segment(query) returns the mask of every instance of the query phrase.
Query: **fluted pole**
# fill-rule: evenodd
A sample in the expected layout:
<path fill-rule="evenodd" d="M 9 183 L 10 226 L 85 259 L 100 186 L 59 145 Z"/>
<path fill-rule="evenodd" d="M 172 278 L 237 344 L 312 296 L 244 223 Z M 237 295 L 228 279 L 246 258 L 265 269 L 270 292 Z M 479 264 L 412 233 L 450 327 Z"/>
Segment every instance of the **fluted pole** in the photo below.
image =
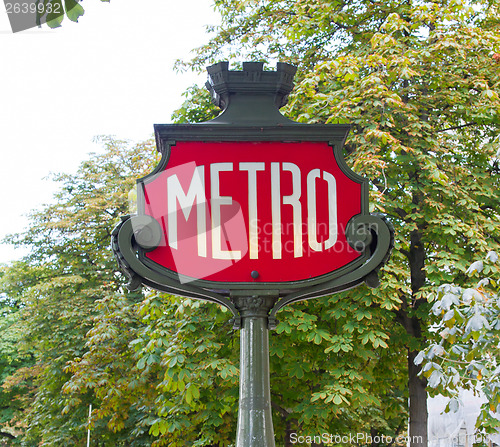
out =
<path fill-rule="evenodd" d="M 236 447 L 275 447 L 271 408 L 269 356 L 269 339 L 268 312 L 276 300 L 271 297 L 257 297 L 240 297 L 235 300 L 235 304 L 239 311 L 241 316 L 240 347 L 240 391 Z"/>

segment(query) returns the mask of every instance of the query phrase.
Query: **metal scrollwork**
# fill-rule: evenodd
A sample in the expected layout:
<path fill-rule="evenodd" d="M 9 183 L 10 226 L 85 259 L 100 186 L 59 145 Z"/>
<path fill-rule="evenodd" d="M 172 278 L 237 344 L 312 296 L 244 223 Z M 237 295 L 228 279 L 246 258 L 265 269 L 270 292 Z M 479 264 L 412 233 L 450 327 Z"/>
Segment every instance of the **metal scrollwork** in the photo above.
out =
<path fill-rule="evenodd" d="M 380 214 L 372 214 L 368 215 L 357 215 L 350 221 L 346 232 L 349 244 L 359 251 L 368 252 L 368 259 L 357 268 L 341 276 L 312 287 L 288 294 L 279 300 L 270 312 L 270 325 L 275 325 L 276 313 L 285 306 L 294 302 L 315 298 L 351 289 L 364 282 L 370 287 L 377 287 L 379 283 L 378 272 L 390 256 L 394 242 L 394 230 L 392 225 L 386 217 Z"/>
<path fill-rule="evenodd" d="M 232 302 L 227 298 L 217 293 L 187 284 L 182 284 L 178 278 L 169 278 L 151 269 L 139 259 L 137 252 L 141 249 L 146 250 L 159 242 L 157 233 L 159 224 L 150 216 L 124 216 L 112 233 L 112 249 L 119 266 L 129 281 L 126 288 L 134 291 L 143 285 L 172 294 L 190 298 L 207 300 L 224 306 L 231 311 L 234 316 L 238 318 L 238 311 Z"/>
<path fill-rule="evenodd" d="M 128 280 L 127 287 L 132 290 L 139 288 L 142 284 L 169 293 L 196 299 L 203 299 L 223 305 L 234 314 L 233 325 L 239 328 L 241 312 L 253 309 L 262 309 L 263 303 L 255 301 L 263 297 L 249 296 L 235 296 L 230 299 L 215 291 L 188 284 L 182 284 L 174 278 L 170 280 L 162 274 L 151 269 L 138 258 L 138 250 L 153 250 L 160 242 L 161 237 L 159 225 L 151 216 L 123 216 L 121 223 L 114 229 L 112 237 L 112 248 L 119 265 Z M 316 285 L 288 293 L 281 293 L 279 300 L 274 299 L 269 315 L 269 327 L 274 329 L 277 323 L 276 315 L 283 307 L 294 302 L 315 298 L 351 289 L 364 282 L 371 288 L 379 286 L 378 272 L 388 259 L 393 248 L 394 230 L 389 220 L 381 214 L 372 214 L 368 215 L 357 215 L 349 222 L 346 233 L 349 244 L 358 251 L 364 254 L 365 262 L 342 275 Z"/>

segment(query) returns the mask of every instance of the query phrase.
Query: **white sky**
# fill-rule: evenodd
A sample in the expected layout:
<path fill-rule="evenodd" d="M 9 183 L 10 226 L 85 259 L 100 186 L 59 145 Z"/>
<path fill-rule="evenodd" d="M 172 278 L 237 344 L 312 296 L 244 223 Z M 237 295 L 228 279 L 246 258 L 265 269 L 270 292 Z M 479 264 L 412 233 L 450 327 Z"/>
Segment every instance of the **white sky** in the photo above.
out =
<path fill-rule="evenodd" d="M 96 135 L 114 135 L 119 138 L 140 141 L 152 136 L 154 123 L 169 123 L 171 114 L 183 101 L 181 95 L 189 85 L 205 83 L 206 76 L 173 72 L 173 63 L 178 58 L 189 58 L 190 50 L 207 42 L 206 25 L 218 23 L 218 17 L 212 9 L 212 0 L 112 0 L 109 4 L 96 0 L 84 0 L 85 15 L 75 24 L 66 18 L 60 28 L 51 30 L 46 26 L 12 34 L 3 1 L 0 6 L 0 170 L 1 191 L 0 240 L 7 234 L 22 231 L 28 222 L 24 215 L 50 201 L 56 186 L 44 178 L 51 172 L 74 172 L 89 152 L 99 152 L 100 146 L 91 142 Z M 0 264 L 20 257 L 23 253 L 7 245 L 0 245 Z"/>

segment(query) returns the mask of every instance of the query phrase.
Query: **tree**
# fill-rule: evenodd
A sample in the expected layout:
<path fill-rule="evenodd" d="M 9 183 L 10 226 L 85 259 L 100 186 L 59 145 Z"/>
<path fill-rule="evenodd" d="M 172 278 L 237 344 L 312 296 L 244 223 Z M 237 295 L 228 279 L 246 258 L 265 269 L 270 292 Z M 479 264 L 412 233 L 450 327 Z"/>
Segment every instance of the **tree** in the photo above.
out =
<path fill-rule="evenodd" d="M 370 195 L 374 209 L 390 216 L 396 229 L 396 246 L 381 289 L 373 291 L 372 302 L 395 303 L 394 308 L 387 307 L 407 333 L 410 434 L 427 441 L 426 383 L 414 361 L 426 338 L 429 308 L 427 298 L 434 288 L 444 283 L 462 284 L 467 266 L 478 253 L 497 250 L 500 243 L 498 197 L 499 175 L 499 111 L 500 53 L 498 4 L 485 0 L 378 2 L 369 0 L 316 2 L 312 0 L 252 2 L 221 0 L 216 3 L 223 21 L 214 38 L 198 50 L 197 56 L 187 66 L 198 69 L 221 58 L 244 58 L 254 60 L 279 60 L 299 65 L 300 80 L 287 108 L 289 116 L 303 122 L 350 123 L 354 126 L 346 145 L 347 160 L 355 171 L 370 178 L 375 186 Z"/>
<path fill-rule="evenodd" d="M 349 4 L 304 2 L 217 2 L 226 23 L 212 43 L 202 50 L 195 65 L 215 60 L 225 41 L 237 52 L 253 58 L 275 58 L 300 64 L 301 76 L 286 113 L 302 122 L 352 122 L 353 128 L 346 148 L 348 161 L 355 170 L 373 180 L 372 207 L 389 215 L 396 228 L 396 244 L 391 263 L 384 268 L 384 279 L 379 289 L 360 288 L 352 292 L 294 305 L 282 311 L 279 325 L 271 341 L 274 420 L 278 438 L 289 445 L 291 432 L 314 433 L 321 429 L 329 433 L 364 432 L 391 435 L 405 431 L 406 399 L 410 394 L 410 435 L 426 438 L 425 385 L 413 360 L 427 339 L 428 293 L 443 283 L 463 284 L 470 259 L 499 246 L 498 163 L 498 23 L 494 5 L 477 2 L 472 10 L 456 3 L 373 3 L 365 0 Z M 124 144 L 107 140 L 108 155 L 85 162 L 76 177 L 63 176 L 58 202 L 34 214 L 31 229 L 14 240 L 33 246 L 33 254 L 11 271 L 21 301 L 26 307 L 24 323 L 27 344 L 34 347 L 39 368 L 33 404 L 26 416 L 29 443 L 43 441 L 48 445 L 75 444 L 85 438 L 88 404 L 93 404 L 92 428 L 105 445 L 230 445 L 234 434 L 237 392 L 237 340 L 223 312 L 215 305 L 176 298 L 144 290 L 142 295 L 124 292 L 122 280 L 113 273 L 114 262 L 107 246 L 113 227 L 127 210 L 127 195 L 134 179 L 151 170 L 151 144 L 129 152 Z M 186 103 L 176 120 L 205 119 L 213 110 L 197 95 L 201 109 Z M 407 360 L 399 353 L 407 349 Z"/>
<path fill-rule="evenodd" d="M 500 329 L 500 304 L 498 292 L 500 273 L 497 254 L 492 251 L 486 256 L 486 262 L 476 260 L 467 271 L 470 276 L 470 281 L 482 275 L 487 275 L 471 287 L 461 287 L 448 284 L 440 286 L 435 295 L 432 309 L 435 319 L 432 329 L 433 336 L 429 341 L 427 348 L 419 353 L 415 361 L 423 364 L 423 374 L 428 378 L 429 384 L 435 391 L 450 396 L 446 411 L 457 412 L 460 403 L 459 392 L 463 389 L 471 390 L 478 395 L 484 396 L 486 400 L 476 422 L 477 434 L 497 433 L 500 426 L 500 369 L 498 364 Z"/>
<path fill-rule="evenodd" d="M 33 214 L 31 226 L 26 233 L 13 237 L 13 242 L 29 245 L 33 251 L 26 259 L 9 267 L 2 283 L 3 292 L 22 303 L 22 333 L 25 346 L 33 350 L 35 361 L 30 370 L 35 382 L 34 392 L 24 410 L 22 421 L 26 429 L 22 442 L 54 445 L 82 443 L 85 438 L 89 403 L 93 408 L 91 427 L 93 436 L 105 445 L 178 445 L 219 446 L 234 443 L 238 395 L 238 334 L 233 331 L 227 314 L 213 304 L 179 298 L 145 290 L 141 293 L 126 293 L 123 288 L 123 277 L 115 275 L 115 264 L 109 249 L 112 229 L 127 210 L 129 194 L 134 179 L 152 170 L 152 143 L 129 148 L 123 142 L 104 139 L 106 151 L 84 162 L 75 176 L 60 175 L 61 189 L 56 196 L 57 202 Z M 297 305 L 287 310 L 271 341 L 273 402 L 277 438 L 288 444 L 292 432 L 345 434 L 351 432 L 381 433 L 390 436 L 403 434 L 405 426 L 405 408 L 399 351 L 403 339 L 397 330 L 383 330 L 391 327 L 393 318 L 378 307 L 367 312 L 371 297 L 355 298 L 349 301 L 329 296 L 323 300 Z M 204 95 L 201 108 L 210 117 L 213 113 Z M 187 105 L 179 113 L 181 121 L 192 110 Z"/>
<path fill-rule="evenodd" d="M 55 177 L 63 186 L 55 197 L 56 201 L 31 215 L 31 226 L 26 233 L 12 237 L 10 242 L 29 246 L 32 252 L 22 260 L 7 268 L 1 284 L 1 291 L 10 300 L 19 304 L 19 323 L 21 339 L 26 349 L 33 353 L 34 361 L 26 377 L 31 380 L 33 376 L 35 389 L 32 398 L 23 408 L 22 425 L 26 430 L 22 437 L 28 445 L 38 444 L 42 440 L 48 445 L 74 445 L 85 442 L 89 403 L 98 406 L 98 397 L 87 391 L 77 396 L 64 395 L 63 387 L 71 375 L 67 363 L 85 354 L 85 338 L 99 314 L 97 306 L 100 301 L 116 295 L 123 281 L 114 274 L 115 264 L 109 246 L 112 229 L 120 215 L 127 213 L 129 207 L 128 198 L 135 177 L 146 171 L 154 161 L 151 141 L 128 148 L 125 142 L 104 138 L 105 151 L 104 155 L 95 155 L 83 164 L 78 174 L 74 176 L 62 174 Z M 102 431 L 101 439 L 115 445 L 126 442 L 107 428 L 108 419 L 95 429 Z M 138 298 L 134 295 L 124 294 L 122 301 L 132 302 Z"/>
<path fill-rule="evenodd" d="M 15 426 L 19 423 L 22 410 L 28 400 L 32 387 L 29 371 L 33 363 L 31 353 L 23 351 L 19 345 L 22 335 L 19 322 L 20 318 L 20 303 L 9 299 L 7 295 L 0 295 L 0 445 L 4 445 L 2 440 L 9 439 L 11 443 L 15 442 L 19 429 Z M 0 273 L 0 282 L 3 278 L 4 273 L 3 267 Z"/>

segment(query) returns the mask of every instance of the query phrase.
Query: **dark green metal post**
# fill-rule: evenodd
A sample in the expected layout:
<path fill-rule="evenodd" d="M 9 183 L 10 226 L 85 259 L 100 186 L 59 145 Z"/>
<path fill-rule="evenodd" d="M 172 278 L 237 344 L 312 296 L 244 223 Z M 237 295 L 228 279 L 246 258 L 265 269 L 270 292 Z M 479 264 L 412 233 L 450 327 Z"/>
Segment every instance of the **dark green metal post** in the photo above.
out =
<path fill-rule="evenodd" d="M 240 348 L 240 393 L 237 432 L 236 447 L 275 447 L 271 408 L 269 357 L 269 332 L 268 317 L 269 311 L 277 300 L 273 297 L 256 297 L 238 297 L 233 299 L 241 317 Z"/>

